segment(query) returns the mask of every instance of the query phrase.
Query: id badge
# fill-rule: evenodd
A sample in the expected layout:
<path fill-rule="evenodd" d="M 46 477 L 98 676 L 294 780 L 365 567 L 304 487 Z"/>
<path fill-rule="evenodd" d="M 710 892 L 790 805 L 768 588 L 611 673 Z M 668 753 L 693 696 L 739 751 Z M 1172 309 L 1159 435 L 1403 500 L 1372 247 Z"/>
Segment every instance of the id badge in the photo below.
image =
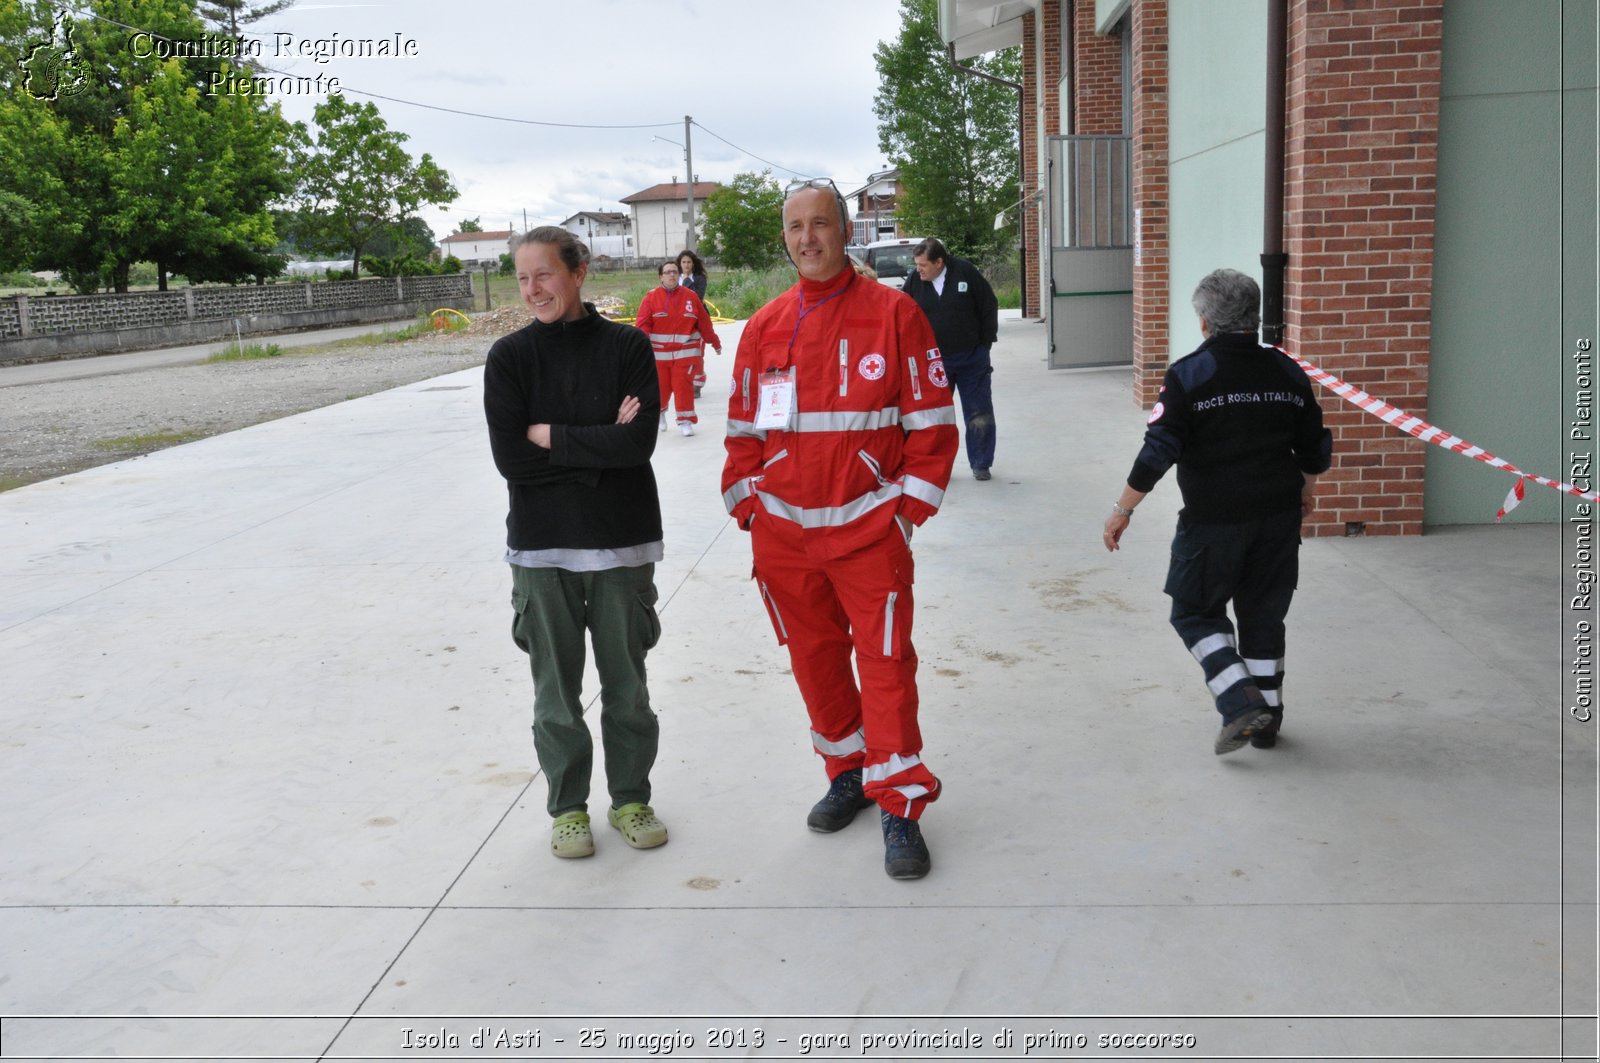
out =
<path fill-rule="evenodd" d="M 755 421 L 755 427 L 762 430 L 783 429 L 787 427 L 794 404 L 794 386 L 793 367 L 784 370 L 764 372 L 759 377 L 759 404 Z"/>

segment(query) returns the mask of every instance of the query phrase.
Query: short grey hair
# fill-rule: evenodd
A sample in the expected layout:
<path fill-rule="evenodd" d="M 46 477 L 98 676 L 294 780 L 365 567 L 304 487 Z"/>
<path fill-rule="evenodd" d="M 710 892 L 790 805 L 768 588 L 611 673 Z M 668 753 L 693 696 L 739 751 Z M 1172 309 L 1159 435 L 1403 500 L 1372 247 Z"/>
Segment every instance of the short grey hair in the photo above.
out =
<path fill-rule="evenodd" d="M 1191 302 L 1194 311 L 1208 323 L 1212 333 L 1231 332 L 1256 332 L 1260 323 L 1260 290 L 1256 281 L 1248 275 L 1233 269 L 1221 268 L 1205 276 L 1194 291 Z"/>
<path fill-rule="evenodd" d="M 529 244 L 555 245 L 559 257 L 566 267 L 574 272 L 590 261 L 590 249 L 568 230 L 558 226 L 541 226 L 512 237 L 510 250 L 513 255 L 522 247 Z"/>

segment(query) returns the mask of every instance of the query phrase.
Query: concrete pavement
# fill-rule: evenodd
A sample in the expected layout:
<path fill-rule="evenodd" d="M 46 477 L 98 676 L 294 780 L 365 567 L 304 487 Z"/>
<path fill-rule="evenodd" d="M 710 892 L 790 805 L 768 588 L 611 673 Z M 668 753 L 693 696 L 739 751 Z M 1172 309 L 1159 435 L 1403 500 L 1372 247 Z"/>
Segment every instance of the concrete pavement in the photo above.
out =
<path fill-rule="evenodd" d="M 1564 714 L 1560 530 L 1552 526 L 1452 528 L 1417 539 L 1308 540 L 1290 630 L 1284 737 L 1276 750 L 1211 754 L 1216 724 L 1198 669 L 1166 624 L 1161 582 L 1179 493 L 1169 479 L 1145 502 L 1115 556 L 1098 535 L 1144 429 L 1125 370 L 1045 371 L 1043 326 L 1011 318 L 995 348 L 998 459 L 988 484 L 957 471 L 942 512 L 915 536 L 925 755 L 946 788 L 924 821 L 935 870 L 921 883 L 889 881 L 872 816 L 831 837 L 807 832 L 803 816 L 825 786 L 787 666 L 749 579 L 749 548 L 717 497 L 728 358 L 711 357 L 699 436 L 662 435 L 654 460 L 666 508 L 667 558 L 657 569 L 664 636 L 648 662 L 663 735 L 654 803 L 672 833 L 667 847 L 637 853 L 601 824 L 593 860 L 555 861 L 529 734 L 532 684 L 511 636 L 503 541 L 504 489 L 487 455 L 478 371 L 463 372 L 0 494 L 0 763 L 7 811 L 0 829 L 0 1055 L 4 1058 L 993 1058 L 1593 1058 L 1595 1046 L 1595 733 Z"/>

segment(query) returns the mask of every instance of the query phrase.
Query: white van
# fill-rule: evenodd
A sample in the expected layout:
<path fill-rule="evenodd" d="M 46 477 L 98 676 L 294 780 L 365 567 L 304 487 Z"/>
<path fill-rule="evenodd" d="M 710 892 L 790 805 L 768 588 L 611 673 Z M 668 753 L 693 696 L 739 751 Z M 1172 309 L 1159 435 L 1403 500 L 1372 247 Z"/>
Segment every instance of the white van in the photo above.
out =
<path fill-rule="evenodd" d="M 914 271 L 914 250 L 923 238 L 905 238 L 877 241 L 866 245 L 863 257 L 866 264 L 876 272 L 879 282 L 897 288 L 903 288 L 906 280 Z"/>

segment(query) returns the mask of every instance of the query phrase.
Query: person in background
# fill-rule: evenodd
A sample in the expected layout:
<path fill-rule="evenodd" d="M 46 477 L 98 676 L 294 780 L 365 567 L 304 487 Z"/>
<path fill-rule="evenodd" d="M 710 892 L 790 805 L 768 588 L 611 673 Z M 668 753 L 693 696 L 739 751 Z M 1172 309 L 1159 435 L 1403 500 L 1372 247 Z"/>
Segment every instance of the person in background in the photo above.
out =
<path fill-rule="evenodd" d="M 1232 269 L 1218 269 L 1202 279 L 1191 297 L 1204 343 L 1168 367 L 1158 399 L 1149 416 L 1143 446 L 1102 530 L 1107 551 L 1116 551 L 1137 505 L 1174 464 L 1182 501 L 1164 590 L 1172 599 L 1170 622 L 1200 666 L 1223 724 L 1212 748 L 1220 756 L 1250 744 L 1260 749 L 1275 746 L 1281 725 L 1287 614 L 1297 584 L 1301 521 L 1315 509 L 1314 482 L 1330 466 L 1332 440 L 1308 376 L 1290 357 L 1258 343 L 1260 290 L 1253 278 Z M 1226 611 L 1231 601 L 1238 631 Z"/>
<path fill-rule="evenodd" d="M 913 628 L 911 531 L 939 510 L 959 443 L 950 391 L 927 318 L 901 292 L 861 278 L 847 261 L 848 207 L 833 182 L 824 179 L 791 183 L 783 207 L 783 240 L 800 280 L 749 318 L 740 338 L 729 405 L 722 489 L 728 511 L 751 536 L 754 574 L 779 643 L 787 646 L 795 679 L 809 715 L 811 743 L 825 765 L 831 786 L 806 817 L 809 829 L 826 834 L 843 829 L 864 808 L 877 805 L 885 844 L 884 871 L 897 880 L 926 876 L 932 863 L 918 820 L 942 786 L 922 759 Z"/>
<path fill-rule="evenodd" d="M 934 329 L 948 374 L 959 395 L 965 430 L 966 453 L 975 480 L 990 480 L 996 442 L 996 428 L 991 389 L 992 368 L 990 350 L 998 335 L 998 304 L 991 285 L 970 262 L 950 255 L 940 240 L 927 238 L 914 247 L 915 272 L 908 277 L 902 290 L 922 308 Z"/>
<path fill-rule="evenodd" d="M 657 486 L 650 461 L 657 438 L 651 422 L 658 394 L 650 346 L 637 329 L 604 318 L 580 297 L 588 266 L 588 249 L 565 229 L 546 225 L 519 236 L 512 246 L 520 294 L 536 320 L 494 343 L 488 354 L 484 374 L 484 404 L 492 455 L 509 493 L 506 559 L 511 565 L 514 642 L 528 655 L 535 689 L 533 735 L 536 755 L 547 780 L 552 853 L 559 858 L 588 857 L 595 851 L 587 808 L 594 745 L 581 708 L 586 634 L 592 643 L 600 687 L 602 745 L 611 804 L 607 819 L 631 847 L 643 849 L 664 845 L 669 835 L 651 807 L 650 772 L 657 756 L 659 728 L 648 693 L 645 658 L 660 636 L 653 565 L 663 557 L 663 535 Z"/>
<path fill-rule="evenodd" d="M 686 249 L 681 251 L 677 259 L 679 273 L 680 285 L 692 291 L 704 304 L 708 279 L 704 263 L 695 252 Z M 706 380 L 704 360 L 704 345 L 695 359 L 691 377 L 694 397 L 699 398 Z"/>
<path fill-rule="evenodd" d="M 661 283 L 641 300 L 634 324 L 649 335 L 656 362 L 660 400 L 659 431 L 667 430 L 667 408 L 670 402 L 676 406 L 678 424 L 683 437 L 694 436 L 697 419 L 692 378 L 696 358 L 702 358 L 703 343 L 709 342 L 720 355 L 721 345 L 703 304 L 693 292 L 679 284 L 679 267 L 675 261 L 661 263 L 657 273 Z"/>

